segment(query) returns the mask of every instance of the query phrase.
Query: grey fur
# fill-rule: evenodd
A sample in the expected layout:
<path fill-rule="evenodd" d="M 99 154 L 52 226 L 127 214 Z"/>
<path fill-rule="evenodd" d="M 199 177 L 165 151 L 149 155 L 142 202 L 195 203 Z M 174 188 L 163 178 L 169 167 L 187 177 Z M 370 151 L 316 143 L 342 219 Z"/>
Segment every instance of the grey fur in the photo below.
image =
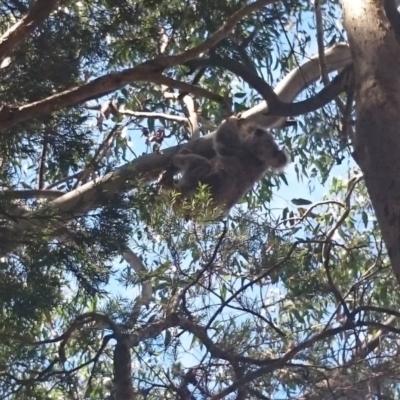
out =
<path fill-rule="evenodd" d="M 217 130 L 214 140 L 214 148 L 217 154 L 214 158 L 210 160 L 184 149 L 175 155 L 173 159 L 173 165 L 181 172 L 182 176 L 175 186 L 186 199 L 194 195 L 199 183 L 209 185 L 215 205 L 220 206 L 224 212 L 228 212 L 253 186 L 256 182 L 260 180 L 268 170 L 279 171 L 289 163 L 289 156 L 287 152 L 279 148 L 270 132 L 258 126 L 236 117 L 231 117 L 222 123 Z"/>

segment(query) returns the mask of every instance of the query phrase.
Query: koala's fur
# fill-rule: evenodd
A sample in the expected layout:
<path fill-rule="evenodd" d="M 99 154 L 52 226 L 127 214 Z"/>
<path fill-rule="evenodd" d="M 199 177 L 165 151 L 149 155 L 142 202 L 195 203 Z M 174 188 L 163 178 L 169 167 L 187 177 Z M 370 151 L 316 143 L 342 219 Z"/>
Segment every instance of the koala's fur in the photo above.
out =
<path fill-rule="evenodd" d="M 193 153 L 189 150 L 183 149 L 174 156 L 172 162 L 175 168 L 179 169 L 182 175 L 175 187 L 186 199 L 194 195 L 199 183 L 208 185 L 215 205 L 221 207 L 224 212 L 228 212 L 253 186 L 257 181 L 261 179 L 268 169 L 279 171 L 289 162 L 289 157 L 286 151 L 279 149 L 270 132 L 258 126 L 236 117 L 231 117 L 222 123 L 218 128 L 214 140 L 214 148 L 216 152 L 216 156 L 210 160 L 206 158 Z"/>

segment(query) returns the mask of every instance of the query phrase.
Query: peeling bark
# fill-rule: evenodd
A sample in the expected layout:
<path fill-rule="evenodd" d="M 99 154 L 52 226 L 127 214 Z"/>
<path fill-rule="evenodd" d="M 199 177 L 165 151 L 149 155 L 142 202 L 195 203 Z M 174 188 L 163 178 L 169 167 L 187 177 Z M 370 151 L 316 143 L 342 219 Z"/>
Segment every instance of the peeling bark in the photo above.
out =
<path fill-rule="evenodd" d="M 354 142 L 355 158 L 364 174 L 366 184 L 389 255 L 396 278 L 400 283 L 400 119 L 400 45 L 394 28 L 390 23 L 385 12 L 385 0 L 343 0 L 344 23 L 348 36 L 353 60 L 355 77 L 355 94 L 357 121 Z"/>

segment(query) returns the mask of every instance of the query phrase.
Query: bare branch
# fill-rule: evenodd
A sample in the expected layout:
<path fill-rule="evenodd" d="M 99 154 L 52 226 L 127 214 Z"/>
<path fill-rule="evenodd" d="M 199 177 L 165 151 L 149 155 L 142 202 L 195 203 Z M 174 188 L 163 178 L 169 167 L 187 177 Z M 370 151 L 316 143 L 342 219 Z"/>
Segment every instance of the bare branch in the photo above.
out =
<path fill-rule="evenodd" d="M 166 168 L 170 163 L 171 158 L 182 146 L 176 146 L 165 150 L 161 153 L 155 153 L 142 156 L 129 163 L 102 177 L 94 180 L 70 192 L 48 204 L 46 208 L 50 207 L 54 214 L 62 218 L 71 218 L 84 214 L 98 203 L 100 198 L 110 198 L 113 194 L 133 187 L 138 176 L 148 180 L 156 179 L 162 170 Z M 317 80 L 319 76 L 318 56 L 314 56 L 299 67 L 295 69 L 286 76 L 275 89 L 280 101 L 290 102 L 305 88 L 311 83 Z M 242 113 L 242 117 L 268 128 L 281 127 L 285 122 L 287 118 L 266 115 L 268 108 L 265 101 Z M 348 64 L 351 59 L 348 45 L 338 44 L 327 50 L 326 55 L 327 67 L 329 71 L 342 68 Z M 183 146 L 188 148 L 193 152 L 209 158 L 215 155 L 212 145 L 214 131 L 200 139 L 191 141 Z M 43 225 L 43 220 L 40 216 L 42 212 L 35 212 L 24 218 L 17 221 L 14 226 L 15 234 Z M 2 248 L 2 255 L 13 250 L 18 244 L 11 244 Z"/>
<path fill-rule="evenodd" d="M 196 86 L 169 78 L 162 75 L 158 75 L 151 78 L 150 81 L 154 83 L 165 85 L 166 87 L 179 89 L 179 90 L 188 92 L 199 97 L 204 97 L 217 102 L 222 103 L 226 102 L 225 98 L 200 87 Z"/>
<path fill-rule="evenodd" d="M 200 135 L 200 131 L 198 119 L 198 115 L 196 110 L 197 106 L 194 99 L 189 95 L 187 95 L 183 97 L 183 101 L 185 104 L 189 115 L 188 122 L 189 122 L 190 136 L 192 140 L 197 139 L 199 139 Z"/>
<path fill-rule="evenodd" d="M 32 189 L 28 190 L 7 190 L 0 192 L 0 198 L 4 196 L 9 199 L 27 200 L 32 198 L 37 199 L 42 199 L 53 200 L 58 198 L 66 194 L 65 192 L 56 190 L 47 190 L 45 189 L 41 190 Z"/>
<path fill-rule="evenodd" d="M 19 122 L 42 115 L 49 114 L 60 109 L 74 105 L 105 95 L 121 88 L 127 84 L 137 81 L 151 81 L 151 77 L 160 73 L 163 69 L 159 67 L 152 67 L 146 64 L 140 64 L 139 66 L 127 69 L 123 71 L 109 74 L 95 79 L 87 84 L 66 90 L 43 99 L 20 107 L 12 107 L 4 105 L 0 108 L 0 128 L 4 129 L 12 126 Z"/>
<path fill-rule="evenodd" d="M 165 69 L 175 65 L 182 64 L 189 60 L 198 56 L 222 40 L 232 29 L 239 20 L 250 13 L 259 9 L 266 5 L 278 1 L 276 0 L 259 0 L 246 6 L 234 13 L 222 27 L 218 30 L 208 39 L 201 44 L 179 55 L 173 56 L 160 56 L 132 68 L 100 77 L 84 85 L 69 89 L 33 103 L 19 107 L 14 107 L 3 105 L 0 109 L 0 127 L 4 129 L 12 126 L 19 122 L 42 115 L 49 114 L 57 110 L 84 102 L 110 93 L 123 87 L 128 84 L 133 82 L 144 81 L 158 83 L 178 88 L 185 91 L 206 97 L 210 97 L 210 92 L 185 83 L 161 76 L 161 74 Z M 213 100 L 220 101 L 222 97 L 212 94 Z"/>
<path fill-rule="evenodd" d="M 51 12 L 56 7 L 58 0 L 36 0 L 28 11 L 28 14 L 6 31 L 0 38 L 0 63 L 8 56 L 9 56 L 12 50 L 25 38 L 42 22 L 46 19 Z"/>
<path fill-rule="evenodd" d="M 328 74 L 327 74 L 325 57 L 323 37 L 323 23 L 321 5 L 321 0 L 314 0 L 314 8 L 316 20 L 317 40 L 318 48 L 319 64 L 320 62 L 321 80 L 325 86 L 329 84 Z"/>
<path fill-rule="evenodd" d="M 187 122 L 187 118 L 176 115 L 161 113 L 154 112 L 138 111 L 128 110 L 123 107 L 122 107 L 118 109 L 119 114 L 124 115 L 126 115 L 138 118 L 157 119 L 161 119 L 173 121 L 178 122 Z"/>
<path fill-rule="evenodd" d="M 114 141 L 120 127 L 117 123 L 111 130 L 105 139 L 98 148 L 93 157 L 77 179 L 74 185 L 74 189 L 76 189 L 81 181 L 85 184 L 90 174 L 98 164 L 99 162 L 104 156 Z"/>
<path fill-rule="evenodd" d="M 174 65 L 183 64 L 188 61 L 197 57 L 206 52 L 217 44 L 228 35 L 237 23 L 241 19 L 249 14 L 262 8 L 263 6 L 277 2 L 279 0 L 258 0 L 243 7 L 234 13 L 221 28 L 216 31 L 212 36 L 199 45 L 193 48 L 188 50 L 181 54 L 176 56 L 166 56 L 157 58 L 155 61 L 161 63 L 166 68 Z"/>
<path fill-rule="evenodd" d="M 278 96 L 280 101 L 284 103 L 290 103 L 306 88 L 320 78 L 319 60 L 318 53 L 306 61 L 301 65 L 293 70 L 278 84 L 274 90 Z M 286 117 L 268 115 L 269 108 L 266 102 L 264 101 L 256 106 L 242 113 L 242 118 L 246 118 L 259 124 L 267 128 L 277 128 L 282 126 L 286 122 Z M 325 59 L 328 73 L 334 71 L 342 69 L 351 63 L 351 56 L 349 46 L 344 43 L 337 43 L 325 51 Z"/>
<path fill-rule="evenodd" d="M 132 322 L 136 322 L 141 310 L 142 306 L 149 307 L 153 294 L 151 280 L 146 280 L 142 282 L 142 290 L 140 296 L 138 296 L 132 309 L 131 318 Z M 148 272 L 140 259 L 129 247 L 125 246 L 125 248 L 122 254 L 125 260 L 132 268 L 135 271 L 139 278 L 142 278 L 146 276 Z"/>
<path fill-rule="evenodd" d="M 301 115 L 319 109 L 331 101 L 344 90 L 351 88 L 353 84 L 352 71 L 351 65 L 348 66 L 325 87 L 318 93 L 312 97 L 303 101 L 292 103 L 285 103 L 281 101 L 277 95 L 267 83 L 255 73 L 240 63 L 230 59 L 216 56 L 208 59 L 193 60 L 186 64 L 193 65 L 213 65 L 220 66 L 234 73 L 239 76 L 251 86 L 259 92 L 268 105 L 268 110 L 264 115 L 283 116 L 287 117 Z"/>
<path fill-rule="evenodd" d="M 237 61 L 227 57 L 221 57 L 213 54 L 210 58 L 207 58 L 192 60 L 186 63 L 190 68 L 202 67 L 211 65 L 223 68 L 235 74 L 241 78 L 252 87 L 259 92 L 268 105 L 270 109 L 274 109 L 281 104 L 280 103 L 278 96 L 268 84 L 251 69 Z"/>

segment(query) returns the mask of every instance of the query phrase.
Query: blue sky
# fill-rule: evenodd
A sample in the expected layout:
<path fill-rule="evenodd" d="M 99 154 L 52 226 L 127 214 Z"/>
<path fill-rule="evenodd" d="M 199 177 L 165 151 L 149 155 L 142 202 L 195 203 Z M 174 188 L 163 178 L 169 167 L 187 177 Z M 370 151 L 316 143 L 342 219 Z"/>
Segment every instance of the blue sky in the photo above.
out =
<path fill-rule="evenodd" d="M 304 198 L 313 202 L 320 201 L 328 192 L 330 185 L 331 177 L 324 186 L 318 183 L 318 179 L 314 178 L 308 182 L 299 182 L 295 170 L 294 171 L 296 160 L 287 167 L 286 171 L 287 186 L 283 183 L 278 191 L 276 191 L 271 202 L 271 209 L 276 211 L 277 215 L 280 214 L 285 207 L 294 208 L 291 199 L 296 198 Z M 143 138 L 137 130 L 128 129 L 127 133 L 133 150 L 137 154 L 141 154 L 147 151 Z M 338 178 L 348 179 L 348 174 L 355 166 L 352 160 L 344 160 L 342 164 L 333 167 L 330 176 Z M 137 294 L 139 294 L 140 287 L 130 288 L 124 290 L 116 280 L 112 279 L 108 287 L 111 292 L 119 295 L 124 294 L 128 297 L 134 299 Z M 198 363 L 201 358 L 202 354 L 196 354 L 189 351 L 183 355 L 182 360 L 185 366 L 190 366 Z M 316 41 L 312 40 L 307 51 L 307 55 L 314 55 L 317 51 Z M 183 346 L 189 349 L 191 341 L 188 335 L 185 335 L 187 339 L 182 338 Z M 114 265 L 116 270 L 125 268 L 126 264 L 124 261 L 121 265 L 118 259 Z M 166 148 L 174 144 L 171 139 L 165 141 L 163 148 Z M 309 34 L 313 37 L 316 31 L 309 29 Z M 274 79 L 280 78 L 276 72 Z M 141 123 L 146 126 L 146 120 Z M 308 26 L 306 21 L 303 26 Z M 302 134 L 298 130 L 296 134 Z M 301 63 L 301 58 L 298 63 Z"/>

